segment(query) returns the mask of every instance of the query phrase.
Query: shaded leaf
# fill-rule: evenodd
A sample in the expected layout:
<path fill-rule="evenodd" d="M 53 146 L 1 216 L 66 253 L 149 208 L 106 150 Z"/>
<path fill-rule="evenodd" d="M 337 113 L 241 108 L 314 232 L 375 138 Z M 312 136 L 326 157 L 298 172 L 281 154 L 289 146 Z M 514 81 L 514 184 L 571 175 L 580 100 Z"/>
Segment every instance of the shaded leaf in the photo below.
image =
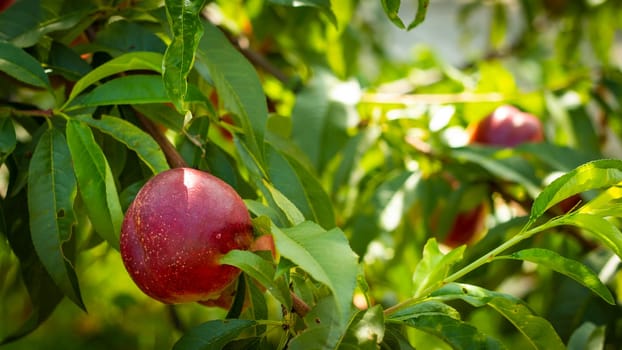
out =
<path fill-rule="evenodd" d="M 269 0 L 269 2 L 285 6 L 297 7 L 302 6 L 314 7 L 319 9 L 326 15 L 333 25 L 337 26 L 337 19 L 334 13 L 331 8 L 331 4 L 330 0 Z"/>
<path fill-rule="evenodd" d="M 283 279 L 275 281 L 275 266 L 263 258 L 252 252 L 239 250 L 232 250 L 220 258 L 220 263 L 231 265 L 237 267 L 256 280 L 261 284 L 278 300 L 289 309 L 291 309 L 291 299 L 288 286 Z"/>
<path fill-rule="evenodd" d="M 401 0 L 380 0 L 384 11 L 387 16 L 397 27 L 401 29 L 405 29 L 405 25 L 399 16 L 399 11 L 401 3 Z"/>
<path fill-rule="evenodd" d="M 603 349 L 605 342 L 605 334 L 606 326 L 597 326 L 590 322 L 585 322 L 573 332 L 568 342 L 568 346 L 567 350 L 582 350 L 587 349 L 594 350 Z"/>
<path fill-rule="evenodd" d="M 23 281 L 31 301 L 32 308 L 27 320 L 4 338 L 0 340 L 0 345 L 15 341 L 29 334 L 38 328 L 52 313 L 64 297 L 63 293 L 56 285 L 37 256 L 28 230 L 27 223 L 23 222 L 16 225 L 12 230 L 4 232 L 12 250 L 20 261 L 20 270 Z M 18 213 L 27 212 L 26 195 L 22 191 L 18 197 L 13 197 L 6 207 L 7 214 L 16 217 Z"/>
<path fill-rule="evenodd" d="M 412 318 L 404 320 L 403 323 L 408 326 L 413 327 L 434 335 L 438 337 L 448 344 L 454 349 L 504 349 L 505 347 L 497 340 L 486 335 L 473 326 L 467 323 L 443 314 L 434 313 L 430 314 L 421 314 Z"/>
<path fill-rule="evenodd" d="M 27 84 L 46 89 L 51 90 L 51 86 L 47 76 L 40 63 L 34 58 L 23 50 L 9 43 L 0 41 L 0 71 L 4 72 L 14 78 Z"/>
<path fill-rule="evenodd" d="M 552 269 L 573 279 L 590 289 L 610 304 L 614 304 L 615 302 L 608 288 L 602 283 L 597 275 L 585 265 L 575 260 L 569 259 L 562 256 L 551 250 L 539 248 L 532 248 L 515 252 L 509 255 L 495 257 L 495 259 L 513 259 L 529 261 Z"/>
<path fill-rule="evenodd" d="M 352 320 L 349 327 L 340 344 L 339 349 L 366 349 L 373 350 L 377 349 L 379 344 L 383 341 L 385 330 L 384 314 L 381 305 L 376 305 L 366 310 L 359 311 Z"/>
<path fill-rule="evenodd" d="M 5 157 L 11 154 L 16 147 L 17 141 L 15 130 L 12 119 L 7 116 L 3 116 L 0 111 L 0 165 L 4 162 Z"/>
<path fill-rule="evenodd" d="M 30 227 L 33 245 L 44 267 L 59 288 L 77 305 L 83 309 L 85 308 L 81 295 L 76 274 L 72 265 L 63 250 L 63 244 L 70 239 L 75 220 L 73 206 L 77 191 L 77 187 L 70 154 L 64 137 L 60 131 L 52 128 L 47 130 L 41 137 L 30 162 L 28 184 L 28 206 L 30 218 Z"/>
<path fill-rule="evenodd" d="M 595 215 L 579 213 L 572 213 L 574 214 L 564 216 L 554 221 L 555 225 L 571 225 L 579 227 L 593 234 L 593 236 L 612 250 L 617 255 L 622 257 L 622 234 L 616 225 L 612 222 L 602 217 Z"/>
<path fill-rule="evenodd" d="M 264 154 L 263 145 L 268 113 L 265 94 L 257 73 L 254 68 L 242 55 L 239 51 L 234 48 L 222 32 L 210 23 L 204 22 L 204 34 L 201 39 L 197 53 L 197 60 L 206 66 L 209 72 L 207 80 L 213 82 L 220 98 L 224 103 L 224 107 L 233 113 L 236 124 L 242 127 L 244 141 L 254 156 L 258 160 L 259 164 L 263 163 Z"/>
<path fill-rule="evenodd" d="M 329 229 L 335 226 L 335 219 L 332 205 L 330 199 L 322 187 L 318 179 L 293 158 L 280 153 L 277 149 L 268 144 L 267 153 L 267 168 L 272 184 L 286 197 L 294 203 L 307 220 L 310 220 L 318 223 L 325 228 Z"/>
<path fill-rule="evenodd" d="M 161 73 L 163 56 L 161 54 L 152 52 L 131 52 L 112 59 L 91 71 L 76 82 L 65 104 L 68 105 L 73 99 L 87 88 L 103 79 L 128 70 L 151 70 L 155 72 Z"/>
<path fill-rule="evenodd" d="M 168 95 L 178 111 L 184 110 L 184 104 L 188 86 L 186 78 L 193 66 L 195 55 L 200 39 L 203 34 L 203 27 L 200 20 L 199 15 L 207 0 L 177 1 L 173 0 L 169 0 L 165 2 L 168 21 L 172 30 L 172 40 L 167 49 L 164 56 L 163 67 L 163 73 L 164 85 Z"/>
<path fill-rule="evenodd" d="M 417 12 L 414 19 L 410 22 L 407 29 L 409 30 L 414 28 L 416 27 L 424 21 L 427 13 L 428 6 L 430 1 L 428 0 L 418 0 Z"/>
<path fill-rule="evenodd" d="M 175 344 L 173 350 L 198 350 L 202 349 L 209 350 L 219 350 L 245 330 L 252 327 L 257 323 L 253 320 L 231 319 L 225 320 L 212 320 L 194 327 L 185 333 Z"/>
<path fill-rule="evenodd" d="M 113 175 L 103 152 L 95 140 L 91 129 L 83 122 L 71 120 L 67 123 L 67 141 L 71 155 L 79 189 L 90 219 L 96 232 L 114 248 L 119 250 L 119 236 L 123 219 L 123 215 Z"/>
<path fill-rule="evenodd" d="M 440 314 L 448 316 L 456 319 L 460 319 L 460 315 L 458 311 L 452 307 L 448 305 L 438 301 L 430 300 L 432 301 L 425 301 L 399 309 L 397 312 L 393 313 L 389 316 L 389 319 L 394 320 L 406 320 L 417 316 L 423 314 Z"/>
<path fill-rule="evenodd" d="M 170 168 L 162 151 L 156 142 L 146 133 L 131 123 L 117 117 L 103 115 L 100 119 L 94 119 L 87 115 L 80 115 L 75 118 L 82 121 L 106 134 L 110 135 L 117 140 L 125 145 L 130 149 L 136 152 L 139 158 L 156 174 Z"/>
<path fill-rule="evenodd" d="M 65 109 L 68 110 L 74 110 L 82 108 L 104 105 L 133 104 L 158 103 L 166 103 L 170 101 L 163 84 L 161 77 L 154 75 L 133 75 L 117 78 L 107 82 L 97 87 L 92 91 L 74 100 L 72 104 Z M 188 97 L 193 101 L 202 102 L 204 99 L 200 92 L 195 89 L 190 89 Z"/>

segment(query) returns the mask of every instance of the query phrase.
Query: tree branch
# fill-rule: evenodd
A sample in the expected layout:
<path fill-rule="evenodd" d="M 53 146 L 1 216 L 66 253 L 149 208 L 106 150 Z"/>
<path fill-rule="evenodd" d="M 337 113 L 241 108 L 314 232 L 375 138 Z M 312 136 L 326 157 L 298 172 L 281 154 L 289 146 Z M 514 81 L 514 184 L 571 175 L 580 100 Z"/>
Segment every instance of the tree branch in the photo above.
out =
<path fill-rule="evenodd" d="M 136 116 L 142 125 L 144 130 L 151 135 L 154 140 L 158 143 L 164 154 L 170 167 L 177 168 L 188 167 L 188 164 L 186 162 L 176 149 L 155 124 L 149 119 L 140 113 L 136 111 Z"/>

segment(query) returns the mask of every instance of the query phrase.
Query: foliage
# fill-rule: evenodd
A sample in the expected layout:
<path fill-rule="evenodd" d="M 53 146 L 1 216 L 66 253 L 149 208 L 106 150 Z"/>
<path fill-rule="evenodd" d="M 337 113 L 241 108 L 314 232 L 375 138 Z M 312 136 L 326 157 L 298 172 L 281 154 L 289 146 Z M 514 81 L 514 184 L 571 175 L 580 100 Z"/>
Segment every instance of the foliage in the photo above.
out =
<path fill-rule="evenodd" d="M 622 235 L 620 231 L 622 167 L 620 143 L 622 110 L 616 98 L 622 90 L 622 73 L 613 53 L 622 12 L 618 1 L 472 1 L 461 4 L 457 22 L 467 39 L 474 19 L 488 18 L 486 52 L 466 57 L 463 66 L 451 66 L 426 48 L 418 48 L 407 62 L 395 62 L 379 34 L 390 25 L 415 33 L 436 2 L 418 0 L 407 16 L 402 1 L 242 1 L 16 0 L 0 7 L 0 291 L 0 341 L 6 349 L 42 347 L 85 348 L 266 349 L 393 349 L 612 348 L 621 343 L 620 318 Z M 163 305 L 144 296 L 129 279 L 118 253 L 119 234 L 124 212 L 146 179 L 171 167 L 188 166 L 210 172 L 236 188 L 252 213 L 256 236 L 272 235 L 277 255 L 233 250 L 220 260 L 243 270 L 230 310 L 198 305 Z M 541 118 L 547 141 L 507 148 L 468 144 L 468 128 L 502 104 L 512 104 Z M 452 248 L 443 243 L 460 212 L 488 207 L 482 232 L 467 244 Z"/>

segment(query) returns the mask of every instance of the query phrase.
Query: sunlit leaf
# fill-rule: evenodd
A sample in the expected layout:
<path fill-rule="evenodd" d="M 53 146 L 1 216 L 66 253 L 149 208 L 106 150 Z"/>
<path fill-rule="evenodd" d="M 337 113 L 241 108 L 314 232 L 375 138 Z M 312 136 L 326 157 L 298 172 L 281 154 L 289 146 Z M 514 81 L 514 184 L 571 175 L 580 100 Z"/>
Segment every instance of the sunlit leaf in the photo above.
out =
<path fill-rule="evenodd" d="M 406 28 L 403 22 L 399 16 L 399 9 L 401 4 L 401 0 L 382 0 L 381 2 L 385 13 L 387 16 L 398 28 L 402 29 Z"/>
<path fill-rule="evenodd" d="M 435 286 L 439 286 L 443 283 L 443 279 L 448 275 L 453 265 L 461 260 L 466 246 L 461 246 L 456 248 L 445 254 L 441 251 L 435 238 L 433 238 L 428 240 L 424 248 L 422 257 L 415 269 L 413 276 L 413 284 L 416 288 L 413 292 L 414 297 L 425 296 L 421 294 L 430 288 Z"/>
<path fill-rule="evenodd" d="M 326 231 L 316 224 L 309 222 L 304 222 L 294 227 L 282 230 L 273 225 L 272 231 L 277 249 L 281 255 L 298 265 L 315 279 L 324 284 L 332 291 L 339 322 L 343 324 L 349 317 L 358 270 L 358 258 L 350 248 L 346 236 L 338 229 Z"/>
<path fill-rule="evenodd" d="M 451 283 L 435 291 L 431 296 L 431 300 L 437 300 L 446 301 L 459 299 L 464 301 L 475 307 L 489 306 L 498 312 L 514 325 L 526 338 L 535 349 L 549 350 L 550 349 L 566 349 L 552 325 L 545 319 L 534 314 L 532 310 L 521 300 L 507 294 L 487 290 L 483 288 L 471 285 L 463 284 Z"/>
<path fill-rule="evenodd" d="M 573 279 L 590 289 L 610 304 L 614 304 L 615 302 L 609 290 L 600 280 L 596 274 L 587 267 L 578 261 L 566 258 L 551 250 L 539 248 L 531 248 L 518 251 L 511 254 L 497 257 L 494 259 L 513 259 L 529 261 L 552 269 Z"/>
<path fill-rule="evenodd" d="M 73 267 L 63 250 L 63 243 L 71 238 L 72 230 L 75 220 L 73 205 L 77 192 L 77 187 L 69 150 L 64 137 L 60 131 L 50 128 L 43 134 L 35 150 L 30 163 L 28 185 L 28 206 L 30 217 L 30 227 L 33 245 L 43 265 L 58 287 L 78 306 L 85 309 L 79 289 L 77 277 Z"/>
<path fill-rule="evenodd" d="M 156 174 L 170 168 L 162 151 L 156 142 L 146 133 L 134 125 L 120 118 L 111 116 L 103 116 L 99 119 L 94 119 L 87 115 L 80 115 L 75 118 L 111 136 L 120 142 L 124 144 L 130 149 L 136 152 L 140 159 Z"/>
<path fill-rule="evenodd" d="M 95 140 L 92 131 L 85 123 L 74 120 L 70 120 L 67 124 L 67 140 L 80 192 L 90 219 L 96 232 L 100 234 L 115 249 L 119 249 L 119 237 L 123 215 L 114 179 L 107 161 L 101 149 Z"/>
<path fill-rule="evenodd" d="M 192 328 L 183 335 L 175 344 L 173 350 L 217 350 L 221 349 L 245 330 L 255 326 L 256 322 L 254 320 L 234 319 L 227 319 L 223 320 L 212 320 Z"/>
<path fill-rule="evenodd" d="M 622 161 L 610 159 L 608 160 L 596 160 L 582 165 L 558 178 L 548 185 L 536 199 L 533 204 L 530 216 L 530 223 L 534 222 L 547 210 L 564 199 L 581 192 L 615 185 L 622 181 Z"/>
<path fill-rule="evenodd" d="M 184 104 L 188 86 L 186 78 L 193 66 L 195 55 L 200 39 L 203 34 L 203 27 L 200 20 L 199 15 L 207 0 L 178 1 L 174 0 L 166 0 L 165 4 L 169 23 L 172 30 L 172 40 L 167 49 L 164 56 L 163 69 L 163 73 L 164 85 L 167 93 L 174 105 L 181 111 L 185 109 Z"/>
<path fill-rule="evenodd" d="M 27 84 L 51 90 L 51 86 L 47 76 L 40 63 L 35 58 L 28 54 L 23 50 L 9 43 L 0 41 L 0 71 L 4 72 L 14 78 Z"/>
<path fill-rule="evenodd" d="M 412 29 L 416 27 L 424 21 L 426 17 L 427 11 L 430 1 L 428 0 L 418 0 L 417 12 L 414 19 L 413 20 L 408 26 L 408 30 Z"/>
<path fill-rule="evenodd" d="M 405 212 L 411 208 L 415 199 L 415 190 L 421 178 L 421 172 L 403 171 L 396 175 L 389 177 L 386 182 L 382 183 L 378 188 L 373 198 L 373 202 L 378 211 L 379 227 L 387 231 L 392 231 L 396 229 L 401 222 Z"/>

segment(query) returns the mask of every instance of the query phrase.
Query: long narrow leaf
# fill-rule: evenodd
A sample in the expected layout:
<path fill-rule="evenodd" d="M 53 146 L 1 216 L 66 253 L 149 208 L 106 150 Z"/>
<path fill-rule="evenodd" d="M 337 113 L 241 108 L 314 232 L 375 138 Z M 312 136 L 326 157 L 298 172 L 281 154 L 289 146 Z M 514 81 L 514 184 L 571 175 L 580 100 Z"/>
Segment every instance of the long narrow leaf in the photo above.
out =
<path fill-rule="evenodd" d="M 515 326 L 526 338 L 531 343 L 535 349 L 549 350 L 558 349 L 564 349 L 565 347 L 552 325 L 545 319 L 534 314 L 526 304 L 519 299 L 507 294 L 491 291 L 476 286 L 464 284 L 451 283 L 443 287 L 432 294 L 430 300 L 437 300 L 445 301 L 454 300 L 462 300 L 475 307 L 489 306 L 497 311 Z"/>
<path fill-rule="evenodd" d="M 168 20 L 173 34 L 172 41 L 165 52 L 163 66 L 163 79 L 167 94 L 179 111 L 184 110 L 184 104 L 188 86 L 186 78 L 193 66 L 195 55 L 200 39 L 203 34 L 203 27 L 200 20 L 199 15 L 207 0 L 193 0 L 187 1 L 167 0 L 165 3 Z"/>
<path fill-rule="evenodd" d="M 615 185 L 622 181 L 622 160 L 605 159 L 593 161 L 582 165 L 555 180 L 542 191 L 535 200 L 530 215 L 530 223 L 534 222 L 547 210 L 564 199 L 578 193 L 594 189 L 598 189 Z"/>
<path fill-rule="evenodd" d="M 69 152 L 65 139 L 61 132 L 52 127 L 43 134 L 34 152 L 30 163 L 28 185 L 28 205 L 30 217 L 30 227 L 33 245 L 43 265 L 58 287 L 79 307 L 85 308 L 81 295 L 76 274 L 71 263 L 63 251 L 63 244 L 71 238 L 72 227 L 75 223 L 73 203 L 77 193 L 77 186 Z"/>
<path fill-rule="evenodd" d="M 66 106 L 80 93 L 90 86 L 107 77 L 123 72 L 131 70 L 150 70 L 161 74 L 163 55 L 153 52 L 130 52 L 112 59 L 93 70 L 76 82 L 65 104 Z"/>
<path fill-rule="evenodd" d="M 267 108 L 265 95 L 257 73 L 254 68 L 231 44 L 222 32 L 212 24 L 204 23 L 204 34 L 201 40 L 197 55 L 198 60 L 208 68 L 210 80 L 214 83 L 219 96 L 223 100 L 225 108 L 233 113 L 237 124 L 242 127 L 244 133 L 243 137 L 245 142 L 260 164 L 263 164 L 264 154 L 263 148 L 267 117 Z"/>
<path fill-rule="evenodd" d="M 530 248 L 513 253 L 509 255 L 495 257 L 495 259 L 512 259 L 529 261 L 540 265 L 548 267 L 571 278 L 587 287 L 602 298 L 612 306 L 615 302 L 609 290 L 599 279 L 597 275 L 586 266 L 575 260 L 569 259 L 562 256 L 553 251 L 540 248 Z"/>
<path fill-rule="evenodd" d="M 73 164 L 81 195 L 83 199 L 90 219 L 96 232 L 104 238 L 115 249 L 119 249 L 119 237 L 123 215 L 113 176 L 107 161 L 101 149 L 95 140 L 91 129 L 83 122 L 71 120 L 67 124 L 67 141 L 72 156 Z"/>
<path fill-rule="evenodd" d="M 9 43 L 0 41 L 0 71 L 4 72 L 16 79 L 31 85 L 51 90 L 51 86 L 47 76 L 44 71 L 40 63 L 34 58 L 21 49 Z"/>
<path fill-rule="evenodd" d="M 75 118 L 89 125 L 98 129 L 102 132 L 108 134 L 125 145 L 130 149 L 136 152 L 140 159 L 156 174 L 170 168 L 162 151 L 156 142 L 146 133 L 134 125 L 120 118 L 111 116 L 102 116 L 101 119 L 95 119 L 87 115 L 80 115 Z"/>

